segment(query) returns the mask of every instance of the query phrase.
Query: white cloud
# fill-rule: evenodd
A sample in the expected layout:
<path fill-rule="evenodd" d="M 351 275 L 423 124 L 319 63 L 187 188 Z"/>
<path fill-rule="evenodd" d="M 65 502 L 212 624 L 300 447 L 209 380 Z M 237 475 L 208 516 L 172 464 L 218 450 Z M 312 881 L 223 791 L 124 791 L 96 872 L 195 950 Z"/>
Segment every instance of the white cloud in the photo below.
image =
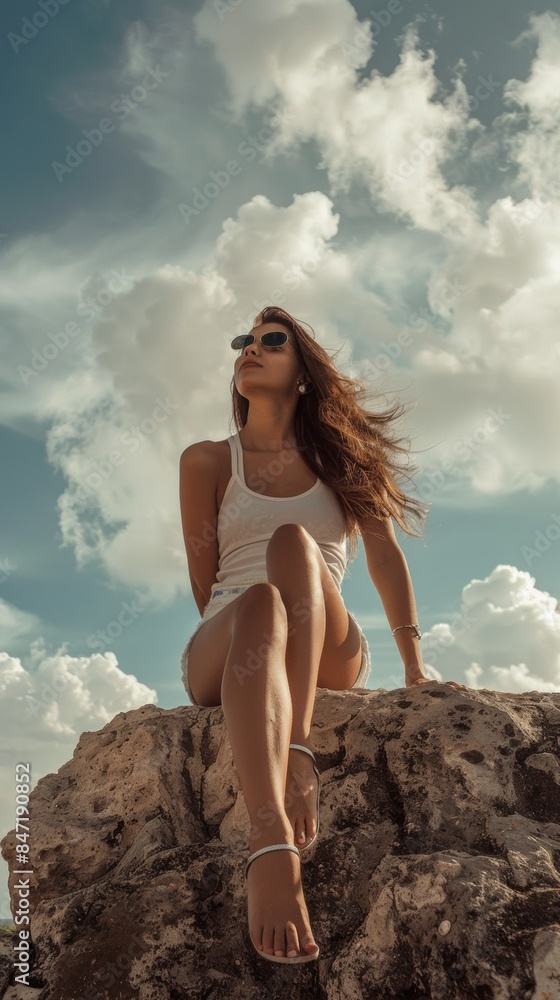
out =
<path fill-rule="evenodd" d="M 470 190 L 460 185 L 448 188 L 441 167 L 467 149 L 469 133 L 478 131 L 481 124 L 469 116 L 468 99 L 463 82 L 456 80 L 454 93 L 437 100 L 439 85 L 434 71 L 435 51 L 423 57 L 419 50 L 416 29 L 409 24 L 405 31 L 400 63 L 390 76 L 384 77 L 375 69 L 369 79 L 360 80 L 357 70 L 367 62 L 373 46 L 369 40 L 367 23 L 360 23 L 351 4 L 345 0 L 321 0 L 264 6 L 257 0 L 245 0 L 228 20 L 217 19 L 211 0 L 207 0 L 194 19 L 200 38 L 210 42 L 227 78 L 232 114 L 238 118 L 251 106 L 274 108 L 277 113 L 272 119 L 280 132 L 268 144 L 264 156 L 270 162 L 278 152 L 305 140 L 314 139 L 323 157 L 319 166 L 327 168 L 332 194 L 347 189 L 354 178 L 366 184 L 379 207 L 410 219 L 418 227 L 462 240 L 478 229 L 477 206 Z"/>
<path fill-rule="evenodd" d="M 489 210 L 487 222 L 479 238 L 449 252 L 441 265 L 434 269 L 428 288 L 434 314 L 416 325 L 410 355 L 414 378 L 414 396 L 418 401 L 414 414 L 415 431 L 426 434 L 421 444 L 431 449 L 421 454 L 421 466 L 427 471 L 439 470 L 442 498 L 464 488 L 467 482 L 478 491 L 495 494 L 522 489 L 537 489 L 550 479 L 560 480 L 560 467 L 556 429 L 560 420 L 560 400 L 557 389 L 560 376 L 560 343 L 557 320 L 560 309 L 559 263 L 560 259 L 560 204 L 551 204 L 529 223 L 523 214 L 524 208 L 509 197 L 497 200 Z M 443 334 L 433 329 L 437 315 L 444 315 L 450 328 Z M 502 414 L 492 427 L 487 418 L 492 412 Z M 448 289 L 442 298 L 440 288 Z"/>
<path fill-rule="evenodd" d="M 560 687 L 560 607 L 556 598 L 535 587 L 535 577 L 510 565 L 498 565 L 484 580 L 475 579 L 463 588 L 460 605 L 451 622 L 439 623 L 422 634 L 422 649 L 426 675 L 438 680 L 457 680 L 473 688 L 520 693 L 526 691 L 557 691 Z"/>
<path fill-rule="evenodd" d="M 0 632 L 2 643 L 8 646 L 15 640 L 35 632 L 40 620 L 37 616 L 32 613 L 24 611 L 0 598 Z"/>
<path fill-rule="evenodd" d="M 47 438 L 48 459 L 65 475 L 69 485 L 58 501 L 63 544 L 72 546 L 81 568 L 93 558 L 101 561 L 111 579 L 138 588 L 158 602 L 171 599 L 176 588 L 185 584 L 185 558 L 178 511 L 178 461 L 181 451 L 194 440 L 219 437 L 229 418 L 231 405 L 229 385 L 233 369 L 232 336 L 250 326 L 260 307 L 271 302 L 285 305 L 302 318 L 311 315 L 317 335 L 337 347 L 336 320 L 344 314 L 358 336 L 375 322 L 380 333 L 391 331 L 379 297 L 363 288 L 353 275 L 349 256 L 329 246 L 339 226 L 331 201 L 320 192 L 296 196 L 287 208 L 278 208 L 260 194 L 241 207 L 236 218 L 226 219 L 214 253 L 198 274 L 178 266 L 160 268 L 115 300 L 93 328 L 91 344 L 82 366 L 65 383 L 64 392 L 51 399 L 53 422 Z"/>
<path fill-rule="evenodd" d="M 148 702 L 157 702 L 157 692 L 138 681 L 134 675 L 126 674 L 118 667 L 115 655 L 108 651 L 81 657 L 73 657 L 60 650 L 48 656 L 41 640 L 36 640 L 31 649 L 28 666 L 5 652 L 0 652 L 0 725 L 4 739 L 3 746 L 4 752 L 19 752 L 22 747 L 32 748 L 51 746 L 70 755 L 82 731 L 100 729 L 119 712 L 134 709 Z M 50 772 L 41 759 L 42 774 Z"/>
<path fill-rule="evenodd" d="M 504 101 L 514 109 L 506 117 L 506 121 L 527 119 L 527 128 L 511 135 L 509 142 L 512 153 L 520 167 L 520 180 L 528 184 L 534 197 L 547 199 L 552 191 L 557 199 L 560 194 L 560 184 L 558 180 L 558 164 L 560 157 L 560 108 L 558 100 L 560 85 L 560 17 L 557 12 L 548 11 L 539 15 L 529 14 L 529 28 L 517 39 L 518 44 L 526 39 L 537 40 L 537 49 L 528 78 L 524 82 L 513 78 L 504 86 Z"/>
<path fill-rule="evenodd" d="M 549 95 L 556 91 L 560 37 L 558 16 L 530 17 L 529 35 L 537 36 L 538 49 L 527 82 L 510 81 L 503 87 L 505 101 L 529 107 L 529 126 L 525 131 L 522 112 L 497 118 L 496 135 L 504 132 L 505 144 L 532 192 L 518 202 L 509 194 L 496 199 L 483 222 L 471 193 L 460 187 L 448 188 L 441 171 L 460 153 L 468 159 L 469 135 L 477 136 L 476 160 L 496 144 L 495 134 L 485 137 L 477 120 L 469 115 L 469 99 L 459 79 L 451 96 L 440 98 L 432 50 L 425 58 L 419 51 L 416 31 L 410 24 L 405 31 L 400 63 L 387 78 L 374 71 L 369 79 L 359 79 L 357 69 L 366 64 L 374 44 L 349 3 L 334 0 L 266 6 L 246 0 L 229 18 L 219 19 L 209 1 L 194 18 L 200 38 L 210 42 L 227 79 L 232 113 L 238 117 L 254 106 L 277 111 L 278 134 L 266 145 L 266 161 L 310 138 L 319 144 L 333 193 L 346 188 L 352 179 L 364 180 L 376 205 L 411 219 L 414 227 L 437 231 L 448 243 L 427 262 L 427 297 L 433 313 L 408 329 L 408 351 L 399 350 L 395 330 L 377 368 L 377 374 L 390 373 L 397 392 L 404 381 L 399 366 L 408 361 L 416 406 L 413 419 L 418 444 L 425 445 L 420 464 L 425 473 L 439 473 L 438 498 L 446 502 L 466 486 L 491 494 L 541 486 L 550 478 L 560 479 L 556 431 L 560 415 L 557 388 L 560 365 L 560 344 L 555 316 L 559 313 L 560 189 L 553 186 L 552 165 L 558 163 L 558 130 L 550 128 L 558 113 Z M 363 281 L 362 261 L 367 258 L 375 273 L 376 250 L 385 242 L 377 238 L 351 255 Z M 400 263 L 403 276 L 416 266 L 408 254 Z M 495 430 L 488 432 L 490 415 L 500 413 Z M 435 495 L 430 482 L 424 486 L 429 499 Z M 547 177 L 546 200 L 542 190 L 542 178 Z M 398 367 L 384 363 L 398 357 Z M 364 352 L 372 354 L 369 337 Z"/>
<path fill-rule="evenodd" d="M 342 369 L 384 384 L 390 380 L 400 396 L 417 402 L 406 424 L 419 455 L 421 498 L 468 505 L 475 493 L 499 495 L 560 478 L 556 439 L 560 346 L 555 319 L 559 312 L 560 208 L 554 199 L 539 205 L 507 195 L 495 199 L 482 223 L 469 193 L 446 185 L 441 170 L 480 126 L 470 118 L 461 81 L 450 97 L 440 97 L 433 52 L 422 57 L 413 28 L 405 32 L 401 61 L 390 76 L 359 80 L 357 69 L 366 65 L 374 44 L 347 0 L 322 0 L 265 5 L 246 0 L 221 20 L 208 2 L 195 17 L 200 46 L 188 35 L 189 59 L 180 59 L 182 29 L 188 34 L 188 19 L 178 18 L 169 78 L 122 127 L 146 138 L 155 163 L 166 157 L 178 167 L 193 136 L 171 127 L 192 52 L 212 67 L 208 41 L 225 73 L 235 114 L 261 106 L 277 123 L 277 137 L 265 146 L 268 161 L 307 138 L 317 141 L 335 191 L 355 177 L 364 180 L 377 203 L 413 220 L 408 230 L 389 225 L 365 240 L 344 242 L 339 232 L 340 214 L 325 193 L 307 190 L 282 208 L 259 192 L 226 217 L 220 233 L 197 254 L 190 246 L 175 265 L 152 264 L 144 229 L 115 234 L 116 245 L 101 244 L 78 260 L 45 236 L 8 251 L 3 291 L 11 310 L 19 303 L 25 350 L 18 343 L 7 371 L 45 344 L 44 309 L 51 315 L 57 301 L 48 289 L 56 269 L 60 319 L 75 320 L 77 307 L 106 289 L 109 270 L 136 255 L 130 279 L 88 327 L 88 338 L 70 343 L 22 390 L 3 397 L 1 419 L 16 424 L 28 417 L 49 422 L 47 457 L 69 483 L 58 502 L 63 545 L 71 547 L 81 568 L 96 558 L 112 581 L 140 588 L 147 597 L 165 604 L 187 583 L 177 498 L 178 454 L 193 440 L 222 437 L 230 416 L 231 336 L 251 323 L 260 306 L 275 300 L 312 324 L 321 342 L 335 350 L 346 337 L 350 344 L 336 358 Z M 164 40 L 135 23 L 125 37 L 123 70 L 113 66 L 104 84 L 79 93 L 82 106 L 101 112 L 120 87 L 132 84 L 145 62 L 164 53 Z M 555 23 L 548 42 L 542 20 L 530 20 L 540 42 L 527 83 L 512 80 L 503 92 L 534 109 L 531 121 L 546 139 L 545 109 L 556 44 Z M 412 321 L 402 304 L 407 294 L 425 289 L 432 311 L 424 322 Z M 396 184 L 393 174 L 417 143 L 435 138 L 435 146 Z M 217 126 L 205 120 L 206 168 L 218 141 L 224 109 L 216 109 Z M 421 229 L 433 227 L 445 237 L 427 243 Z M 398 349 L 402 315 L 410 344 Z M 234 184 L 212 204 L 225 206 Z M 72 232 L 64 230 L 64 245 L 72 247 Z"/>
<path fill-rule="evenodd" d="M 61 650 L 47 656 L 42 639 L 37 639 L 32 643 L 26 664 L 5 652 L 0 652 L 0 730 L 2 734 L 2 767 L 0 777 L 0 811 L 2 836 L 14 827 L 14 768 L 16 762 L 29 762 L 31 766 L 31 789 L 46 774 L 55 773 L 72 755 L 82 732 L 99 730 L 118 713 L 157 703 L 157 692 L 140 682 L 134 675 L 125 673 L 118 667 L 115 655 L 111 652 L 83 657 L 71 657 Z M 4 881 L 0 892 L 0 917 L 10 917 L 7 889 Z"/>
<path fill-rule="evenodd" d="M 351 338 L 336 360 L 350 374 L 366 375 L 369 362 L 353 363 L 351 348 L 376 361 L 376 344 L 389 344 L 383 359 L 392 358 L 398 332 L 382 297 L 368 290 L 368 253 L 364 245 L 347 249 L 337 247 L 339 217 L 330 199 L 320 192 L 307 192 L 281 208 L 258 194 L 225 221 L 214 248 L 199 271 L 177 265 L 161 267 L 116 295 L 93 325 L 78 368 L 61 383 L 56 358 L 34 380 L 43 387 L 43 415 L 53 421 L 47 436 L 47 456 L 69 483 L 58 502 L 63 545 L 72 547 L 79 567 L 98 559 L 111 580 L 140 589 L 146 598 L 165 605 L 186 582 L 184 548 L 178 514 L 178 456 L 191 441 L 221 437 L 230 417 L 231 337 L 249 326 L 262 305 L 275 301 L 312 323 L 321 342 L 336 350 L 341 333 Z M 511 198 L 496 202 L 478 239 L 451 253 L 433 270 L 428 285 L 433 320 L 408 329 L 409 345 L 397 364 L 410 363 L 416 408 L 407 419 L 419 457 L 418 493 L 422 500 L 464 503 L 469 489 L 488 495 L 541 486 L 549 477 L 560 477 L 555 436 L 558 417 L 557 377 L 560 364 L 555 318 L 560 304 L 551 251 L 557 238 L 552 211 L 520 232 L 512 220 L 516 208 Z M 371 376 L 375 385 L 389 377 L 399 390 L 407 379 L 392 363 Z M 439 315 L 451 328 L 445 335 L 433 326 Z M 98 287 L 85 283 L 88 295 Z"/>

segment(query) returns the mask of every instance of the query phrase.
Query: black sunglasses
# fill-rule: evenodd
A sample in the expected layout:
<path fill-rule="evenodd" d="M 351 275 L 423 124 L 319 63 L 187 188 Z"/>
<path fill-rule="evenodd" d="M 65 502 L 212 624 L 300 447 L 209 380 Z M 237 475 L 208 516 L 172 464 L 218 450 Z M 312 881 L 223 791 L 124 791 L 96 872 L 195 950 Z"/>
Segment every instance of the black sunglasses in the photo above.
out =
<path fill-rule="evenodd" d="M 288 341 L 288 334 L 283 331 L 272 331 L 264 334 L 259 338 L 262 345 L 268 348 L 278 347 L 284 344 Z M 231 347 L 236 350 L 242 350 L 256 340 L 255 336 L 251 334 L 236 336 L 231 343 Z"/>

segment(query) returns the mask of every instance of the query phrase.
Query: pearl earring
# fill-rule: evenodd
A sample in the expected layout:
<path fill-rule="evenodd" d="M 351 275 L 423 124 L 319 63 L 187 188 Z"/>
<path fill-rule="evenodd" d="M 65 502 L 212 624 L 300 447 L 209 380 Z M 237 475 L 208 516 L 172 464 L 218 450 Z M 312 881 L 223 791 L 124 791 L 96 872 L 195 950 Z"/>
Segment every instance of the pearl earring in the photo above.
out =
<path fill-rule="evenodd" d="M 307 394 L 312 388 L 312 383 L 305 383 L 303 379 L 298 382 L 298 391 L 303 394 Z"/>

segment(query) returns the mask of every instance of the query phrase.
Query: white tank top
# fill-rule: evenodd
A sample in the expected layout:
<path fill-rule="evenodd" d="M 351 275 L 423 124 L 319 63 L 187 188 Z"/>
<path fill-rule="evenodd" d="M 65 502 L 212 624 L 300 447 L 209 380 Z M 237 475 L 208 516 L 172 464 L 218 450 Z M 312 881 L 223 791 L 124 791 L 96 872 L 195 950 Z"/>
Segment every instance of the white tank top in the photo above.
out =
<path fill-rule="evenodd" d="M 318 478 L 313 486 L 302 494 L 292 497 L 269 497 L 249 489 L 245 483 L 243 465 L 243 451 L 238 431 L 227 439 L 231 449 L 232 473 L 218 515 L 219 567 L 215 586 L 233 581 L 240 582 L 258 575 L 266 578 L 266 544 L 277 527 L 286 523 L 297 523 L 303 526 L 317 542 L 339 591 L 347 564 L 346 533 L 343 515 L 335 493 Z M 278 475 L 283 466 L 279 459 L 266 466 L 272 476 Z"/>

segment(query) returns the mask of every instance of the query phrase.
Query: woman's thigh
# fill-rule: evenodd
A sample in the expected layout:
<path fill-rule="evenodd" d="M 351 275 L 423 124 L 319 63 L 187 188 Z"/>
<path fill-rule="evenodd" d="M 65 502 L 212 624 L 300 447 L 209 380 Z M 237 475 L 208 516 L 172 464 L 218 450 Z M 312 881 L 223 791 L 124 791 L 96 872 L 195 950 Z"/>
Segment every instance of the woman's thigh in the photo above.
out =
<path fill-rule="evenodd" d="M 245 630 L 244 615 L 255 617 L 255 602 L 259 608 L 264 607 L 262 603 L 274 605 L 275 601 L 280 599 L 275 588 L 263 581 L 249 586 L 206 622 L 200 626 L 192 642 L 188 655 L 187 666 L 188 682 L 195 704 L 204 707 L 215 707 L 221 704 L 221 690 L 224 669 L 234 635 L 236 624 Z"/>
<path fill-rule="evenodd" d="M 300 524 L 284 524 L 275 531 L 267 548 L 267 567 L 269 579 L 277 585 L 284 597 L 287 608 L 292 604 L 298 584 L 294 582 L 294 558 L 303 545 L 315 559 L 319 568 L 322 592 L 324 600 L 326 623 L 317 679 L 317 686 L 337 690 L 350 689 L 358 680 L 362 664 L 363 650 L 359 627 L 347 609 L 318 543 Z M 292 624 L 297 629 L 298 623 L 296 619 Z"/>
<path fill-rule="evenodd" d="M 322 583 L 326 617 L 325 636 L 318 670 L 317 686 L 337 690 L 350 689 L 355 683 L 361 670 L 363 652 L 360 631 L 355 620 L 348 611 L 322 554 L 319 549 Z"/>
<path fill-rule="evenodd" d="M 310 535 L 309 540 L 319 562 L 326 617 L 325 636 L 321 652 L 317 682 L 317 686 L 337 690 L 350 689 L 355 683 L 361 670 L 363 653 L 360 631 L 356 622 L 347 610 L 320 549 Z M 192 643 L 188 657 L 188 680 L 195 703 L 203 707 L 214 707 L 221 704 L 221 689 L 223 672 L 232 641 L 235 622 L 243 606 L 245 595 L 254 590 L 256 584 L 234 599 L 200 627 Z"/>
<path fill-rule="evenodd" d="M 195 704 L 204 707 L 212 707 L 221 704 L 221 684 L 223 671 L 232 639 L 235 608 L 243 595 L 240 595 L 201 625 L 196 634 L 189 651 L 187 664 L 188 682 Z"/>

